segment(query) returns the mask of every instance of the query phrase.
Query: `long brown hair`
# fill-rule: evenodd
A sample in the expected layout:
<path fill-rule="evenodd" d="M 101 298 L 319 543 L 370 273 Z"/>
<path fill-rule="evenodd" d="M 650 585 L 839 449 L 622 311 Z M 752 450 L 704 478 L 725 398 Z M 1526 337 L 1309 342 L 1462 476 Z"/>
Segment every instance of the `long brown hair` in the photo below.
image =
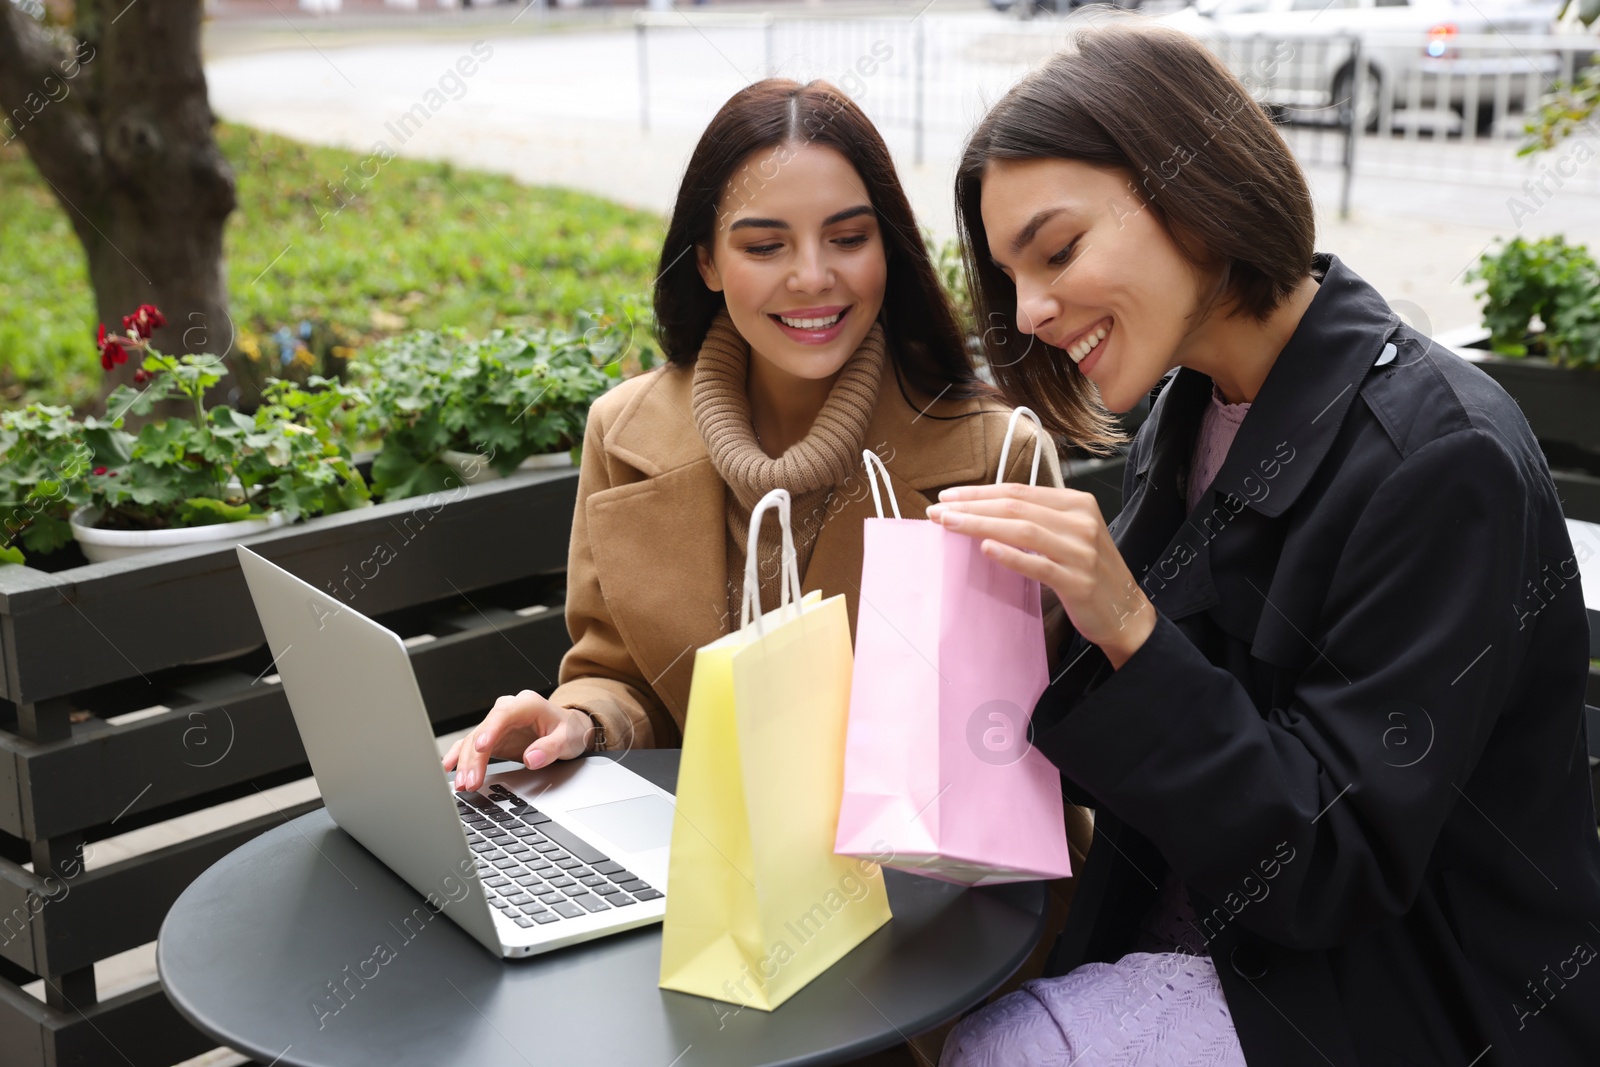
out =
<path fill-rule="evenodd" d="M 725 298 L 707 287 L 696 268 L 695 245 L 710 246 L 724 192 L 750 190 L 770 179 L 781 164 L 777 150 L 785 145 L 824 145 L 839 151 L 859 173 L 880 222 L 888 264 L 881 316 L 890 355 L 901 378 L 928 396 L 966 397 L 993 394 L 977 376 L 949 300 L 940 285 L 887 148 L 873 124 L 850 98 L 826 81 L 805 83 L 771 77 L 734 93 L 713 118 L 695 148 L 682 181 L 664 242 L 653 294 L 657 332 L 664 354 L 675 364 L 692 364 Z M 774 153 L 741 169 L 739 165 L 767 148 Z"/>
<path fill-rule="evenodd" d="M 997 381 L 1008 396 L 1036 408 L 1048 429 L 1088 448 L 1104 448 L 1118 437 L 1091 384 L 1061 351 L 1017 330 L 1015 286 L 992 262 L 981 214 L 982 179 L 990 160 L 1057 158 L 1120 167 L 1190 262 L 1216 262 L 1226 273 L 1222 297 L 1231 312 L 1265 319 L 1309 273 L 1314 247 L 1314 214 L 1307 184 L 1287 145 L 1245 86 L 1208 49 L 1188 35 L 1132 17 L 1080 21 L 1069 47 L 1013 87 L 981 121 L 966 145 L 956 178 L 957 216 L 969 286 Z"/>

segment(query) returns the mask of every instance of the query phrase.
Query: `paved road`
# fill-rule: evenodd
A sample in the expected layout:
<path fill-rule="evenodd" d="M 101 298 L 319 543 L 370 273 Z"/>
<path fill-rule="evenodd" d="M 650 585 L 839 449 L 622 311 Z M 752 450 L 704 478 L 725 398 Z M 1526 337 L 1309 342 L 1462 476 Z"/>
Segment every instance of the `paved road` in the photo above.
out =
<path fill-rule="evenodd" d="M 398 153 L 502 171 L 529 182 L 574 187 L 666 212 L 688 155 L 704 123 L 732 91 L 770 72 L 798 78 L 827 77 L 845 87 L 883 128 L 919 217 L 943 238 L 953 234 L 952 173 L 962 139 L 985 105 L 1050 49 L 1050 37 L 1017 36 L 1017 23 L 985 10 L 953 6 L 971 0 L 940 0 L 924 19 L 924 162 L 916 164 L 912 114 L 916 56 L 912 38 L 882 22 L 864 21 L 843 29 L 749 27 L 682 24 L 652 31 L 648 38 L 649 130 L 641 130 L 639 39 L 614 13 L 561 32 L 540 32 L 536 13 L 511 22 L 515 8 L 461 13 L 457 21 L 435 15 L 398 29 L 395 20 L 321 20 L 291 12 L 269 22 L 218 21 L 207 28 L 207 72 L 214 109 L 227 118 L 311 141 L 370 151 L 379 140 Z M 1389 165 L 1424 164 L 1459 181 L 1357 174 L 1349 220 L 1337 217 L 1341 176 L 1334 134 L 1294 133 L 1319 203 L 1319 248 L 1338 253 L 1426 329 L 1441 330 L 1477 321 L 1476 299 L 1460 275 L 1496 236 L 1561 232 L 1600 248 L 1600 197 L 1568 187 L 1519 218 L 1512 197 L 1531 202 L 1507 175 L 1538 169 L 1513 161 L 1514 139 L 1500 148 L 1451 144 L 1361 145 L 1361 158 Z M 1585 181 L 1600 188 L 1600 162 L 1589 160 Z"/>

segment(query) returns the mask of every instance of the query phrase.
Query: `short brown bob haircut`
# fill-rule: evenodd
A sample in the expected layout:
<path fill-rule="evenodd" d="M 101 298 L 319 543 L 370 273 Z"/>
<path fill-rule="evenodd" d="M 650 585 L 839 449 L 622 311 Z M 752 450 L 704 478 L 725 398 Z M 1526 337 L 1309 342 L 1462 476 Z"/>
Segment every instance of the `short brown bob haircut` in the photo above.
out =
<path fill-rule="evenodd" d="M 956 178 L 956 207 L 969 285 L 995 379 L 1013 403 L 1025 403 L 1036 410 L 1049 430 L 1084 448 L 1101 451 L 1119 438 L 1095 391 L 1063 352 L 1017 330 L 1015 285 L 992 263 L 980 208 L 984 172 L 990 160 L 1065 159 L 1120 168 L 1189 261 L 1226 271 L 1221 300 L 1228 312 L 1265 319 L 1310 272 L 1315 233 L 1313 206 L 1305 178 L 1284 140 L 1242 82 L 1204 45 L 1182 32 L 1133 16 L 1082 19 L 1069 46 L 1014 86 L 981 121 L 966 145 Z"/>

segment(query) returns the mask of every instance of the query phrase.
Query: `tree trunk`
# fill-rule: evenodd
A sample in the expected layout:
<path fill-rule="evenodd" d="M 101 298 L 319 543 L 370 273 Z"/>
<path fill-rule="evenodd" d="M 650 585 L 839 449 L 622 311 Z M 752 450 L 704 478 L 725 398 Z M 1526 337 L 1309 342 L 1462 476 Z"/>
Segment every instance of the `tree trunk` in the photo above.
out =
<path fill-rule="evenodd" d="M 225 221 L 236 205 L 234 174 L 215 143 L 200 51 L 201 2 L 194 0 L 131 3 L 126 0 L 78 0 L 72 31 L 44 25 L 11 0 L 0 0 L 0 103 L 11 126 L 67 214 L 84 249 L 100 322 L 120 333 L 122 317 L 144 302 L 158 306 L 169 322 L 152 340 L 163 353 L 208 352 L 229 357 L 234 334 L 228 308 L 223 239 Z M 131 381 L 134 359 L 106 375 L 101 398 L 118 382 Z M 96 323 L 85 323 L 85 346 L 92 350 Z"/>

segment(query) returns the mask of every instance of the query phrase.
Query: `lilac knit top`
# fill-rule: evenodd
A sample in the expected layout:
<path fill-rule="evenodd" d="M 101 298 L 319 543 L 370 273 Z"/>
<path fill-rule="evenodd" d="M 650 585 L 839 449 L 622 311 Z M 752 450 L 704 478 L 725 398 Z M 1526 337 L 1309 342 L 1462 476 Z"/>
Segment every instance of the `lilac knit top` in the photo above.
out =
<path fill-rule="evenodd" d="M 1211 401 L 1203 414 L 1194 449 L 1188 485 L 1186 505 L 1191 512 L 1220 469 L 1237 431 L 1251 405 L 1249 402 L 1230 404 L 1226 402 L 1217 386 L 1213 384 Z"/>

